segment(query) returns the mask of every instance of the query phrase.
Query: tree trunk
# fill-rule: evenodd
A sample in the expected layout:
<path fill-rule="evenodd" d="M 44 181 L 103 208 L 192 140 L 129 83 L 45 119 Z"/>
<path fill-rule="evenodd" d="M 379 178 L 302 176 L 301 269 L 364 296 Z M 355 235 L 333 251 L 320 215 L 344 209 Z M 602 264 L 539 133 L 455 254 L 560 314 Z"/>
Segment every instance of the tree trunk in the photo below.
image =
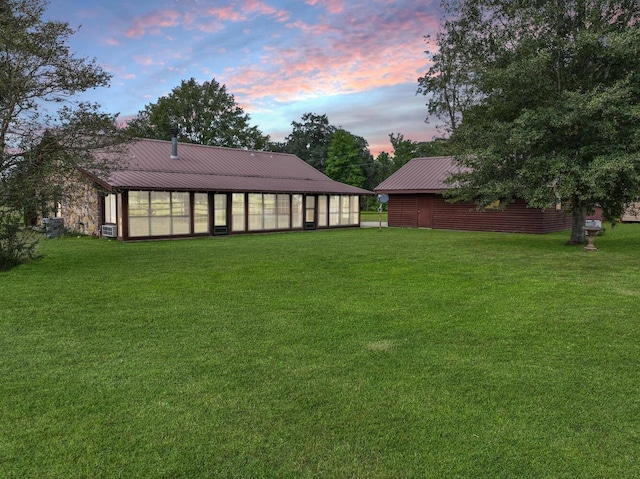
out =
<path fill-rule="evenodd" d="M 576 245 L 585 243 L 585 232 L 583 228 L 584 227 L 587 214 L 587 208 L 585 204 L 576 199 L 572 200 L 572 225 L 571 238 L 568 244 Z"/>

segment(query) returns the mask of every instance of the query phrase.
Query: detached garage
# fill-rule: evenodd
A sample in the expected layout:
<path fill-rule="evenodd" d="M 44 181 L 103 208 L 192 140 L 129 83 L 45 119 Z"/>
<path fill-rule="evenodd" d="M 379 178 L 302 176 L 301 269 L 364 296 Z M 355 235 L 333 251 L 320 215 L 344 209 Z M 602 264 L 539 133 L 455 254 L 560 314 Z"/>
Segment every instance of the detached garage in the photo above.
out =
<path fill-rule="evenodd" d="M 503 209 L 487 209 L 483 211 L 477 211 L 473 203 L 449 203 L 442 194 L 449 188 L 444 181 L 456 168 L 452 157 L 431 157 L 429 158 L 414 158 L 374 189 L 376 193 L 388 195 L 388 226 L 393 227 L 426 228 L 501 232 L 544 233 L 571 229 L 571 216 L 561 210 L 528 208 L 523 200 L 508 205 Z"/>

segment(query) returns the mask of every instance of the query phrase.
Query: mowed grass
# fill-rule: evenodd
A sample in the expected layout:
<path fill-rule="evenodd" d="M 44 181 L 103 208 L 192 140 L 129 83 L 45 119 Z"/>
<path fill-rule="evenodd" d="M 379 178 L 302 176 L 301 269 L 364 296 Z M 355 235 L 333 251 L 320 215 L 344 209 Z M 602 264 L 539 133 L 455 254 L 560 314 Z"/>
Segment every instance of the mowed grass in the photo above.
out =
<path fill-rule="evenodd" d="M 77 238 L 42 241 L 43 259 L 0 274 L 0 478 L 445 478 L 458 477 L 481 478 L 640 478 L 640 225 L 621 225 L 595 240 L 600 251 L 592 253 L 563 245 L 569 234 L 525 235 L 372 228 L 137 243 Z"/>
<path fill-rule="evenodd" d="M 380 213 L 376 211 L 362 211 L 360 214 L 360 222 L 376 222 L 380 221 L 387 222 L 388 220 L 388 212 L 384 211 Z"/>

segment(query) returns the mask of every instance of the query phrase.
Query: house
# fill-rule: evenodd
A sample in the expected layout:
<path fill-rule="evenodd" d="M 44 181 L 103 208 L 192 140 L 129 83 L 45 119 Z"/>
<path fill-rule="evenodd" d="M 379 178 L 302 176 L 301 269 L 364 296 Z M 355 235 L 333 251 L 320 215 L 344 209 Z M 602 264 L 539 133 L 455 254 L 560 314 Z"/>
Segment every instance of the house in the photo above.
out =
<path fill-rule="evenodd" d="M 77 203 L 61 207 L 60 213 L 69 229 L 126 240 L 173 238 L 265 232 L 353 227 L 359 226 L 359 198 L 372 192 L 332 180 L 295 155 L 178 143 L 174 136 L 173 141 L 139 139 L 126 146 L 121 166 L 106 178 L 82 172 L 87 181 Z"/>
<path fill-rule="evenodd" d="M 456 170 L 452 157 L 433 157 L 429 158 L 415 158 L 411 160 L 374 189 L 377 194 L 388 194 L 388 226 L 403 227 L 504 232 L 543 233 L 571 229 L 571 216 L 560 210 L 528 208 L 523 200 L 518 200 L 502 209 L 488 208 L 483 211 L 477 211 L 473 203 L 449 203 L 442 194 L 449 188 L 445 183 L 445 179 Z"/>

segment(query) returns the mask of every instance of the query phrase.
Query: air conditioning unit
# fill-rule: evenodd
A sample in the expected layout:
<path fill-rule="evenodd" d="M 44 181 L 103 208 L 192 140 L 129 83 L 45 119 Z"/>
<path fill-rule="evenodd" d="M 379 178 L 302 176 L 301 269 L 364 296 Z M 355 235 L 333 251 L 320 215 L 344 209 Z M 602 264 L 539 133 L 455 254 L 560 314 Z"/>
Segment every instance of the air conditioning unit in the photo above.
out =
<path fill-rule="evenodd" d="M 117 237 L 117 226 L 115 225 L 102 225 L 101 232 L 102 232 L 102 236 L 107 237 Z"/>

